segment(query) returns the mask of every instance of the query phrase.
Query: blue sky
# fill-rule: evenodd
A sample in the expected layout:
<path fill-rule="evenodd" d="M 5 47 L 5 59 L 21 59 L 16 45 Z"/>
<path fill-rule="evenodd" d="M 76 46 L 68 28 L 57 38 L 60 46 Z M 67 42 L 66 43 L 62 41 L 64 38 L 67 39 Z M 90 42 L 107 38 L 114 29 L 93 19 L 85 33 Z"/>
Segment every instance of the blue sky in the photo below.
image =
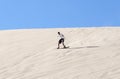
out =
<path fill-rule="evenodd" d="M 39 28 L 58 27 L 91 27 L 91 26 L 95 27 L 102 26 L 120 26 L 120 0 L 0 0 L 0 29 L 9 29 L 28 28 Z"/>

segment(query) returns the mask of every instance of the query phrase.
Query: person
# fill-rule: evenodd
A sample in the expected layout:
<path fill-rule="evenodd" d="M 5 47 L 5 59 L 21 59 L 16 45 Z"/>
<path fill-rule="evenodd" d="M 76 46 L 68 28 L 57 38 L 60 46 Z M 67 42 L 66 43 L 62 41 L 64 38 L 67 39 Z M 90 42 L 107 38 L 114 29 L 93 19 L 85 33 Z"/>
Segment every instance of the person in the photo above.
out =
<path fill-rule="evenodd" d="M 58 34 L 60 38 L 58 42 L 58 48 L 57 49 L 61 48 L 60 47 L 61 42 L 63 46 L 65 49 L 66 47 L 64 43 L 65 38 L 63 34 L 59 32 L 58 33 Z"/>

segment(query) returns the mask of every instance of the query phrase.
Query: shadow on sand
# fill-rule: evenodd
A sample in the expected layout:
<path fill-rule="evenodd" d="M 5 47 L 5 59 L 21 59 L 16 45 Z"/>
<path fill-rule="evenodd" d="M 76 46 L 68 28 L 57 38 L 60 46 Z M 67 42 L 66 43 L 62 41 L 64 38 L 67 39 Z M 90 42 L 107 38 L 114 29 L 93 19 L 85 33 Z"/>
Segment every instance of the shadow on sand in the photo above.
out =
<path fill-rule="evenodd" d="M 85 46 L 83 47 L 71 47 L 67 49 L 76 49 L 87 48 L 97 48 L 101 46 Z"/>

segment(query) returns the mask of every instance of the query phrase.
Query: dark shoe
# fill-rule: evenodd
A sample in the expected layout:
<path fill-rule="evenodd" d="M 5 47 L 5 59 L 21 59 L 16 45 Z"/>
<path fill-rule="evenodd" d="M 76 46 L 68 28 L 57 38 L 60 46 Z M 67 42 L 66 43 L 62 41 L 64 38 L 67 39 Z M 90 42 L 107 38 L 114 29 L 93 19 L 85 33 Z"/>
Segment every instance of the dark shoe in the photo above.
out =
<path fill-rule="evenodd" d="M 66 47 L 65 47 L 63 48 L 68 48 Z"/>

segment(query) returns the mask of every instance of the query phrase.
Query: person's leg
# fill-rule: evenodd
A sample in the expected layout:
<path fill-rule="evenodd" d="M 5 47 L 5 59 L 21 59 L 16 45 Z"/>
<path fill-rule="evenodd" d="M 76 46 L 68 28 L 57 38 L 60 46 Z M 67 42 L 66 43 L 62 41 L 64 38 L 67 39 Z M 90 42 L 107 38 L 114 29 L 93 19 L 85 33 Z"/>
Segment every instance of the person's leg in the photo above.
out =
<path fill-rule="evenodd" d="M 66 47 L 64 43 L 64 39 L 62 39 L 62 43 L 64 47 L 65 49 Z"/>
<path fill-rule="evenodd" d="M 66 47 L 64 43 L 63 41 L 62 43 L 64 47 L 65 49 Z"/>
<path fill-rule="evenodd" d="M 60 45 L 58 42 L 58 48 L 57 49 L 61 48 L 59 47 Z"/>
<path fill-rule="evenodd" d="M 61 48 L 60 47 L 61 41 L 61 38 L 58 42 L 58 48 L 57 49 Z"/>

